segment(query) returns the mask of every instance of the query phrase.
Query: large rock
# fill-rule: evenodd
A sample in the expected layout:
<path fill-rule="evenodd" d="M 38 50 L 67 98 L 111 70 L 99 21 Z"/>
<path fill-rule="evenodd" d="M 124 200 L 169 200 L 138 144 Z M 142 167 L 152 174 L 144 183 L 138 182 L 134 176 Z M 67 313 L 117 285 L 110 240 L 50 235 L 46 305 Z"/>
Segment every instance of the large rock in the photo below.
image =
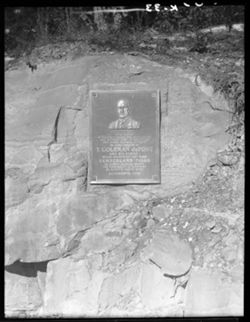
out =
<path fill-rule="evenodd" d="M 137 316 L 155 315 L 162 316 L 182 316 L 182 310 L 175 297 L 175 293 L 176 284 L 174 279 L 168 277 L 164 277 L 160 269 L 152 264 L 146 264 L 139 261 L 128 267 L 122 269 L 116 273 L 104 272 L 102 269 L 102 257 L 99 255 L 92 255 L 88 259 L 80 260 L 75 260 L 71 257 L 51 261 L 48 265 L 45 290 L 44 291 L 44 304 L 40 312 L 40 316 L 47 317 L 55 316 L 60 317 L 87 317 L 96 316 L 105 317 L 126 316 L 130 317 Z"/>
<path fill-rule="evenodd" d="M 54 140 L 53 129 L 57 119 L 57 140 L 51 146 L 51 162 L 54 163 L 53 155 L 57 152 L 61 144 L 74 145 L 84 153 L 88 154 L 88 89 L 161 89 L 161 185 L 136 186 L 136 190 L 142 192 L 146 190 L 152 194 L 167 195 L 183 189 L 198 177 L 204 169 L 209 159 L 213 157 L 218 149 L 223 147 L 227 140 L 225 132 L 230 114 L 212 109 L 211 104 L 216 107 L 216 103 L 223 107 L 224 102 L 219 101 L 205 94 L 201 87 L 194 86 L 192 75 L 187 75 L 180 71 L 137 57 L 116 55 L 110 56 L 104 56 L 86 57 L 76 61 L 72 64 L 67 63 L 42 67 L 34 73 L 30 74 L 25 70 L 17 72 L 13 71 L 7 72 L 6 79 L 6 137 L 8 154 L 12 152 L 8 148 L 15 143 L 15 150 L 26 149 L 35 149 L 38 158 L 39 151 L 43 156 L 47 156 L 47 145 Z M 7 155 L 7 168 L 17 164 L 17 156 L 13 155 Z M 31 162 L 29 155 L 22 155 L 26 161 L 18 164 L 22 168 Z M 62 160 L 75 152 L 68 150 L 62 155 Z M 39 160 L 35 159 L 33 165 L 36 169 Z M 21 75 L 23 75 L 25 82 L 21 84 Z M 133 73 L 134 69 L 138 69 L 141 73 Z M 95 189 L 103 189 L 103 187 L 95 187 Z"/>
<path fill-rule="evenodd" d="M 163 273 L 170 276 L 180 276 L 186 274 L 189 270 L 191 266 L 193 260 L 192 255 L 192 250 L 189 244 L 185 241 L 180 238 L 177 234 L 170 230 L 166 229 L 160 229 L 162 230 L 157 230 L 153 233 L 153 237 L 149 244 L 144 248 L 142 252 L 141 257 L 144 261 L 148 260 L 153 262 L 160 267 Z"/>
<path fill-rule="evenodd" d="M 132 195 L 134 199 L 149 198 L 153 195 L 162 196 L 168 195 L 184 189 L 202 173 L 209 159 L 215 155 L 217 149 L 223 147 L 227 140 L 225 130 L 228 120 L 228 113 L 213 110 L 209 104 L 212 99 L 200 90 L 185 74 L 168 67 L 137 57 L 114 55 L 112 57 L 106 56 L 85 57 L 72 63 L 54 64 L 39 68 L 35 73 L 28 73 L 27 70 L 6 72 L 6 172 L 15 169 L 16 174 L 15 178 L 9 176 L 6 180 L 6 208 L 11 207 L 7 214 L 7 245 L 10 245 L 9 236 L 12 236 L 11 244 L 19 245 L 17 249 L 22 247 L 25 238 L 27 254 L 32 247 L 38 260 L 40 252 L 49 253 L 45 250 L 46 236 L 42 245 L 36 246 L 42 229 L 38 226 L 43 222 L 47 230 L 53 235 L 53 222 L 56 217 L 60 223 L 61 213 L 65 211 L 65 202 L 71 194 L 85 190 L 87 181 L 88 137 L 88 89 L 161 89 L 161 185 L 134 185 L 126 187 L 126 191 Z M 124 187 L 88 186 L 88 190 L 93 192 L 114 191 L 123 194 Z M 65 214 L 69 227 L 74 226 L 73 217 Z M 21 230 L 14 227 L 23 227 L 25 221 L 29 234 L 24 235 Z M 31 237 L 33 230 L 38 234 L 36 238 Z M 55 250 L 49 257 L 59 256 Z M 141 73 L 133 73 L 136 68 Z M 58 230 L 62 229 L 59 223 Z M 216 103 L 214 97 L 212 104 Z M 43 259 L 48 255 L 42 255 Z"/>
<path fill-rule="evenodd" d="M 158 64 L 142 58 L 125 55 L 102 55 L 90 57 L 84 57 L 73 62 L 50 63 L 40 67 L 33 74 L 28 67 L 6 72 L 5 81 L 6 117 L 5 121 L 6 153 L 5 165 L 6 171 L 6 197 L 5 256 L 6 264 L 10 264 L 19 259 L 25 262 L 35 262 L 56 259 L 74 252 L 79 246 L 86 231 L 98 222 L 113 216 L 132 205 L 134 201 L 146 200 L 155 197 L 164 197 L 184 190 L 200 176 L 206 167 L 208 160 L 214 157 L 218 149 L 223 148 L 228 139 L 225 132 L 229 119 L 229 113 L 216 110 L 211 107 L 226 109 L 225 101 L 215 97 L 201 86 L 196 86 L 193 75 L 185 74 L 180 70 Z M 89 118 L 89 89 L 148 89 L 161 90 L 161 184 L 155 185 L 90 186 L 88 180 Z M 159 235 L 160 245 L 157 249 L 154 240 L 151 245 L 153 256 L 145 256 L 158 264 L 164 273 L 171 275 L 185 274 L 189 270 L 191 263 L 191 252 L 188 245 L 171 234 L 166 239 Z M 108 239 L 103 240 L 101 235 L 95 245 L 93 237 L 89 237 L 94 247 L 101 249 L 102 240 L 105 249 L 110 247 Z M 71 304 L 72 310 L 76 309 L 78 302 L 74 300 Z M 57 313 L 64 310 L 63 306 L 57 306 Z M 165 245 L 173 245 L 173 250 Z M 177 253 L 178 260 L 173 259 Z M 85 250 L 82 256 L 89 252 Z"/>

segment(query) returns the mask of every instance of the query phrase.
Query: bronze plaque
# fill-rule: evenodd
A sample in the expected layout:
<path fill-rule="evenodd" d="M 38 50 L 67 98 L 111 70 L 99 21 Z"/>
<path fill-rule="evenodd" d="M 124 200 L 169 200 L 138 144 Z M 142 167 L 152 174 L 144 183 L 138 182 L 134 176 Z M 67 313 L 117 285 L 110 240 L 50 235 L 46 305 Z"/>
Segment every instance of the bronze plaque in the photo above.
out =
<path fill-rule="evenodd" d="M 94 91 L 90 91 L 91 102 L 90 107 L 90 149 L 89 166 L 90 184 L 131 184 L 160 183 L 160 162 L 159 135 L 160 131 L 159 126 L 159 90 L 135 90 L 107 91 L 98 90 Z"/>

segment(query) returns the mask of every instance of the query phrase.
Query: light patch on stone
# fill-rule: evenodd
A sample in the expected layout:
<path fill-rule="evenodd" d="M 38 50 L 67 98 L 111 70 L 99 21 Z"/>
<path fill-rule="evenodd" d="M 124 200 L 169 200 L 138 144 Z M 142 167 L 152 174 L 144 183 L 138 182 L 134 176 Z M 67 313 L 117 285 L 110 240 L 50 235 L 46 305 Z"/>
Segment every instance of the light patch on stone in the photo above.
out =
<path fill-rule="evenodd" d="M 174 300 L 173 298 L 175 290 L 175 283 L 173 278 L 164 277 L 162 271 L 156 266 L 152 264 L 143 264 L 142 268 L 141 287 L 141 299 L 146 311 L 148 312 L 156 310 L 161 307 L 166 307 L 173 304 Z"/>
<path fill-rule="evenodd" d="M 187 285 L 187 289 L 185 301 L 185 316 L 236 316 L 240 313 L 243 314 L 243 288 L 239 289 L 235 292 L 234 284 L 229 281 L 221 272 L 213 272 L 202 269 L 196 269 L 191 272 L 191 275 Z M 232 301 L 237 298 L 237 301 Z"/>
<path fill-rule="evenodd" d="M 59 316 L 68 317 L 79 317 L 97 315 L 98 309 L 98 302 L 97 300 L 101 285 L 105 276 L 101 271 L 96 271 L 91 275 L 88 268 L 88 260 L 73 261 L 69 258 L 65 258 L 49 263 L 47 272 L 45 293 L 44 300 L 44 308 L 43 313 L 47 316 L 59 314 Z"/>
<path fill-rule="evenodd" d="M 108 312 L 110 309 L 116 307 L 117 303 L 124 297 L 133 290 L 137 291 L 139 290 L 140 274 L 140 265 L 135 265 L 119 273 L 109 277 L 104 281 L 101 290 L 99 298 L 99 310 Z"/>

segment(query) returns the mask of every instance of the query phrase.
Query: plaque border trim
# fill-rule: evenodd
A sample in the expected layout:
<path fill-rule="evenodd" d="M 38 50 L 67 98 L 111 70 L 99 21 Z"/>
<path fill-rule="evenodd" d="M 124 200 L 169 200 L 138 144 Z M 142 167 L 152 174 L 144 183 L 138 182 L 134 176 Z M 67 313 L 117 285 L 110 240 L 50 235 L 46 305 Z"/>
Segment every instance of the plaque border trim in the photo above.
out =
<path fill-rule="evenodd" d="M 130 89 L 122 90 L 103 90 L 95 89 L 97 90 L 91 89 L 93 90 L 89 90 L 89 97 L 90 95 L 88 112 L 89 116 L 89 138 L 88 142 L 89 146 L 88 169 L 88 178 L 92 178 L 93 174 L 92 164 L 91 160 L 93 160 L 93 148 L 91 140 L 93 132 L 92 125 L 92 99 L 93 93 L 104 93 L 113 92 L 120 93 L 125 92 L 129 93 L 134 92 L 134 93 L 143 92 L 156 92 L 156 100 L 157 104 L 156 113 L 156 139 L 158 143 L 155 153 L 156 157 L 155 168 L 155 174 L 153 174 L 151 179 L 132 179 L 134 180 L 128 179 L 98 179 L 96 175 L 95 178 L 99 181 L 88 180 L 89 184 L 98 185 L 103 185 L 107 184 L 111 185 L 132 184 L 161 184 L 161 164 L 160 151 L 161 143 L 160 138 L 161 140 L 160 131 L 160 114 L 161 116 L 160 110 L 161 108 L 160 103 L 160 90 L 158 89 L 146 90 L 142 89 L 138 90 L 128 90 Z M 159 170 L 157 171 L 157 162 L 159 165 Z M 158 176 L 158 179 L 152 179 L 156 176 Z"/>

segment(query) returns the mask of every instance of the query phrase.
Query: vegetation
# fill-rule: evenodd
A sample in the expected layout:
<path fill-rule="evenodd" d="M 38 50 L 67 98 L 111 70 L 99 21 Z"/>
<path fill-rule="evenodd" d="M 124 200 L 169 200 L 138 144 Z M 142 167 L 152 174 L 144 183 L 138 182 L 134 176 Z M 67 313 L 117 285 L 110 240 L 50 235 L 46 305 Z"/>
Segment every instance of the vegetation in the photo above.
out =
<path fill-rule="evenodd" d="M 220 91 L 227 98 L 230 103 L 238 124 L 243 127 L 244 111 L 244 63 L 242 63 L 244 54 L 243 33 L 238 33 L 232 30 L 232 24 L 244 22 L 244 6 L 227 6 L 178 7 L 177 11 L 152 10 L 152 12 L 142 11 L 129 11 L 127 7 L 6 7 L 5 12 L 5 53 L 19 59 L 27 57 L 26 63 L 32 70 L 36 70 L 36 61 L 39 56 L 41 60 L 52 59 L 59 59 L 72 53 L 76 56 L 103 51 L 133 52 L 147 55 L 150 59 L 168 64 L 177 65 L 183 68 L 190 67 L 198 73 L 208 82 L 212 84 L 216 91 Z M 201 33 L 202 29 L 224 24 L 228 30 L 217 35 L 212 33 Z M 170 41 L 171 36 L 178 33 L 186 37 Z"/>
<path fill-rule="evenodd" d="M 178 11 L 166 11 L 162 10 L 158 12 L 154 10 L 150 12 L 145 11 L 127 12 L 125 7 L 116 7 L 116 9 L 125 9 L 120 12 L 103 12 L 103 9 L 115 9 L 110 7 L 7 7 L 5 10 L 5 48 L 7 52 L 14 52 L 18 55 L 25 51 L 30 50 L 36 46 L 47 44 L 51 42 L 67 40 L 74 41 L 87 38 L 93 41 L 98 40 L 103 43 L 103 34 L 105 34 L 106 41 L 112 41 L 114 34 L 123 32 L 132 34 L 143 31 L 148 28 L 153 28 L 158 31 L 168 34 L 181 31 L 190 31 L 197 32 L 201 29 L 213 25 L 226 24 L 231 31 L 232 23 L 243 22 L 244 6 L 216 6 L 192 7 L 188 8 L 183 6 L 178 8 Z"/>

